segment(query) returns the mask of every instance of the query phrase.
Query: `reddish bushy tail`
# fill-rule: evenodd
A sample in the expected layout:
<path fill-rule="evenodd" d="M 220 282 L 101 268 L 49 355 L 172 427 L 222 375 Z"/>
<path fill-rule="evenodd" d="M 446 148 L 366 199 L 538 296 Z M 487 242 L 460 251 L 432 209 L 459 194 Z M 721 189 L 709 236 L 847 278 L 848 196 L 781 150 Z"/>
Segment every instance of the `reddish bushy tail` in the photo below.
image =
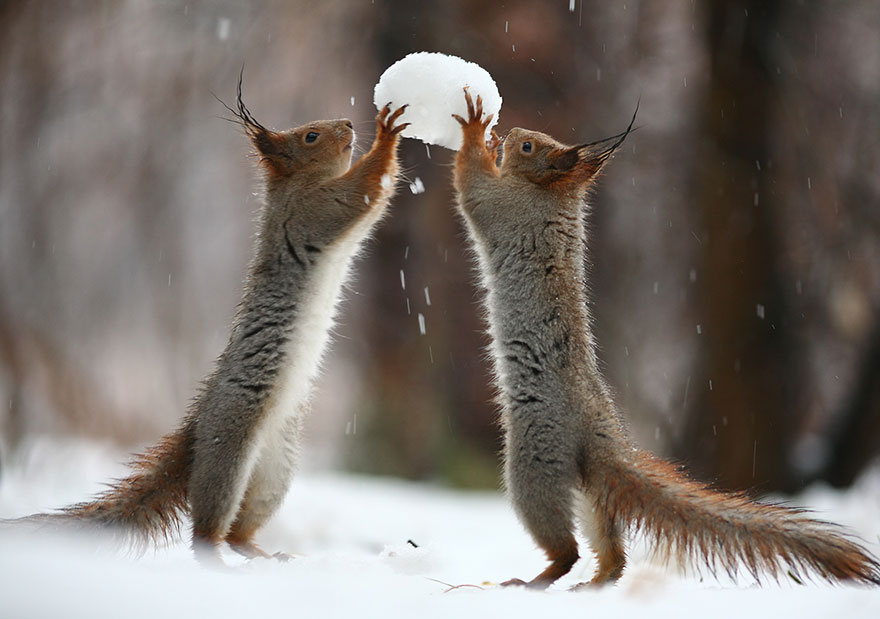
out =
<path fill-rule="evenodd" d="M 598 513 L 608 514 L 621 530 L 643 531 L 650 536 L 658 553 L 692 565 L 704 564 L 715 575 L 721 569 L 733 578 L 742 564 L 758 581 L 765 574 L 777 579 L 786 566 L 795 578 L 812 573 L 830 581 L 853 581 L 880 585 L 880 563 L 836 525 L 808 518 L 803 510 L 753 502 L 743 495 L 717 492 L 688 479 L 671 465 L 644 452 L 637 452 L 629 462 L 612 462 L 604 465 L 592 490 Z"/>
<path fill-rule="evenodd" d="M 116 481 L 92 500 L 72 505 L 53 513 L 40 513 L 6 522 L 37 525 L 59 531 L 75 530 L 108 532 L 113 534 L 121 544 L 130 546 L 135 551 L 142 552 L 150 546 L 167 542 L 178 534 L 182 518 L 188 511 L 187 490 L 192 458 L 192 425 L 188 422 L 176 432 L 163 437 L 157 445 L 136 456 L 130 464 L 133 472 L 130 476 Z"/>

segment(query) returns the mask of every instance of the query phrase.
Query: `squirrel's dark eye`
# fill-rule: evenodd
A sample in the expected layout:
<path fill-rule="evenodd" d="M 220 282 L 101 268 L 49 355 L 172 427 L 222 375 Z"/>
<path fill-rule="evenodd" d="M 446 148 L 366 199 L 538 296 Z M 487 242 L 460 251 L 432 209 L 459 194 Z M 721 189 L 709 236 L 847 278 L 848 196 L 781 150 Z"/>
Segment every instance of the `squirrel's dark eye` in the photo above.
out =
<path fill-rule="evenodd" d="M 316 132 L 310 132 L 306 134 L 305 138 L 305 142 L 308 143 L 313 143 L 318 138 L 319 134 Z"/>
<path fill-rule="evenodd" d="M 532 151 L 532 143 L 528 141 L 522 143 L 522 151 L 525 153 L 531 153 Z"/>

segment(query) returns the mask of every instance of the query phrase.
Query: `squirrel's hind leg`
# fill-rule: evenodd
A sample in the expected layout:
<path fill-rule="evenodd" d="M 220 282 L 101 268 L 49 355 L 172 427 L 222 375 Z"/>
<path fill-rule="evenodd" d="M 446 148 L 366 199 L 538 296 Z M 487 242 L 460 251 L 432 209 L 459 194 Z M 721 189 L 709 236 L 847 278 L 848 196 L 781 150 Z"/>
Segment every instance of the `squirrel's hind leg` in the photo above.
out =
<path fill-rule="evenodd" d="M 604 513 L 597 509 L 592 499 L 586 492 L 576 492 L 575 509 L 581 530 L 586 538 L 597 559 L 597 569 L 591 581 L 580 583 L 572 587 L 572 591 L 599 586 L 616 582 L 622 574 L 626 561 L 624 538 L 618 525 Z"/>
<path fill-rule="evenodd" d="M 550 548 L 544 547 L 545 552 L 551 563 L 544 571 L 527 583 L 519 579 L 513 579 L 503 582 L 502 586 L 518 585 L 538 589 L 545 589 L 570 571 L 579 558 L 576 542 L 572 536 L 571 543 L 565 543 L 557 547 Z"/>
<path fill-rule="evenodd" d="M 197 441 L 194 452 L 197 456 L 194 461 L 187 492 L 192 520 L 192 549 L 197 560 L 206 567 L 223 568 L 220 547 L 237 513 L 246 491 L 248 480 L 254 465 L 253 440 L 245 435 L 227 435 L 225 441 L 213 441 L 209 436 Z"/>
<path fill-rule="evenodd" d="M 270 554 L 254 543 L 253 538 L 257 531 L 271 518 L 283 501 L 288 491 L 296 464 L 300 429 L 300 415 L 287 419 L 279 432 L 267 438 L 262 448 L 255 466 L 248 481 L 247 489 L 235 519 L 225 539 L 232 549 L 247 558 L 273 558 L 283 561 L 289 560 L 290 556 L 281 552 Z"/>
<path fill-rule="evenodd" d="M 506 473 L 506 484 L 519 517 L 537 543 L 544 551 L 551 563 L 544 571 L 527 583 L 517 579 L 506 581 L 503 585 L 526 585 L 531 588 L 544 589 L 569 572 L 579 558 L 577 541 L 574 535 L 575 525 L 570 492 L 571 483 L 566 478 L 569 472 L 546 466 L 534 466 L 534 459 L 527 457 L 509 458 Z M 516 442 L 511 440 L 508 444 L 508 453 L 519 453 Z"/>

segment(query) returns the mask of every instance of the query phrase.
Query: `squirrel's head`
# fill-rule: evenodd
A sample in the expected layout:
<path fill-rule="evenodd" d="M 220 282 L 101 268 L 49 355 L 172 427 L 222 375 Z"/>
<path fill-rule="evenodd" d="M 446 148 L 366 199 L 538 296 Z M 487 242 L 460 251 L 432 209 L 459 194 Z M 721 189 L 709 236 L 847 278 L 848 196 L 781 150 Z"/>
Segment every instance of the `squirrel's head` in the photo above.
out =
<path fill-rule="evenodd" d="M 315 121 L 299 127 L 280 132 L 274 132 L 263 129 L 249 130 L 249 135 L 261 158 L 261 162 L 273 175 L 283 177 L 307 171 L 311 171 L 333 178 L 344 173 L 350 168 L 355 134 L 350 120 L 346 119 L 332 120 Z"/>
<path fill-rule="evenodd" d="M 315 121 L 299 127 L 279 132 L 269 130 L 256 120 L 243 102 L 240 75 L 237 97 L 237 110 L 223 104 L 236 118 L 252 142 L 260 158 L 261 163 L 269 174 L 270 179 L 283 179 L 302 173 L 331 177 L 339 176 L 350 168 L 355 135 L 351 121 L 346 119 Z"/>
<path fill-rule="evenodd" d="M 537 185 L 558 187 L 567 186 L 578 189 L 585 187 L 593 181 L 605 164 L 631 131 L 635 117 L 634 113 L 631 123 L 623 133 L 599 141 L 573 146 L 564 145 L 545 134 L 520 128 L 513 128 L 504 139 L 501 167 L 501 173 L 522 177 Z"/>

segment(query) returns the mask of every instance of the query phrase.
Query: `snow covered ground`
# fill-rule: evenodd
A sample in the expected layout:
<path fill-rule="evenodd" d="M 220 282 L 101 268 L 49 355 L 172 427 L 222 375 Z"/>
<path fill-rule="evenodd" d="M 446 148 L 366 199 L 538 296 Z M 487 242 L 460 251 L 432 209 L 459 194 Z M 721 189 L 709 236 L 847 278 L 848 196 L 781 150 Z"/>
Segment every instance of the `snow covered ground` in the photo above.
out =
<path fill-rule="evenodd" d="M 633 545 L 630 566 L 617 586 L 590 592 L 571 594 L 565 588 L 590 576 L 593 565 L 586 558 L 548 593 L 499 588 L 495 583 L 511 577 L 532 578 L 545 563 L 500 493 L 452 491 L 428 485 L 339 474 L 306 472 L 299 475 L 282 510 L 258 537 L 265 549 L 289 551 L 297 557 L 287 564 L 266 560 L 246 562 L 230 552 L 225 558 L 236 569 L 221 573 L 200 569 L 183 542 L 138 559 L 93 553 L 87 540 L 43 541 L 19 532 L 0 535 L 0 617 L 7 619 L 34 617 L 249 617 L 272 616 L 327 617 L 506 617 L 587 616 L 599 618 L 647 616 L 651 619 L 711 616 L 715 619 L 753 617 L 880 617 L 880 589 L 786 582 L 756 587 L 744 578 L 738 585 L 679 574 L 648 561 L 643 545 Z M 80 500 L 99 490 L 103 481 L 124 474 L 124 455 L 99 445 L 42 440 L 33 443 L 17 461 L 7 464 L 0 486 L 0 517 L 14 517 Z M 815 487 L 794 501 L 811 507 L 822 517 L 848 525 L 861 534 L 876 555 L 880 547 L 880 470 L 873 470 L 846 494 Z"/>

